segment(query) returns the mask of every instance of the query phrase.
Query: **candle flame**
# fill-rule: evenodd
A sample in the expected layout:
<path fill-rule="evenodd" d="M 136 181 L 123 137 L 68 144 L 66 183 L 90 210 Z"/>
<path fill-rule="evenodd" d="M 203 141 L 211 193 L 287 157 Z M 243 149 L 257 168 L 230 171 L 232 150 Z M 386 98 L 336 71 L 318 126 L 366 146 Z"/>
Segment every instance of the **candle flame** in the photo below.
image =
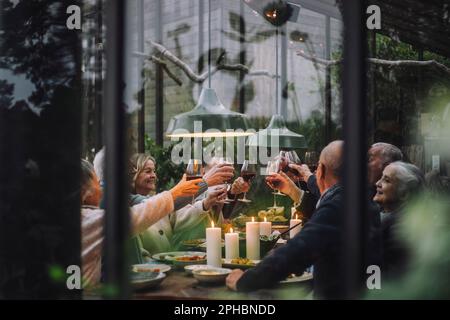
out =
<path fill-rule="evenodd" d="M 267 218 L 265 216 L 264 218 L 264 222 L 267 222 Z"/>
<path fill-rule="evenodd" d="M 214 228 L 214 223 L 215 222 L 211 221 L 211 227 Z"/>
<path fill-rule="evenodd" d="M 230 233 L 233 233 L 233 228 L 230 228 Z"/>
<path fill-rule="evenodd" d="M 252 217 L 252 222 L 254 222 L 254 217 Z"/>

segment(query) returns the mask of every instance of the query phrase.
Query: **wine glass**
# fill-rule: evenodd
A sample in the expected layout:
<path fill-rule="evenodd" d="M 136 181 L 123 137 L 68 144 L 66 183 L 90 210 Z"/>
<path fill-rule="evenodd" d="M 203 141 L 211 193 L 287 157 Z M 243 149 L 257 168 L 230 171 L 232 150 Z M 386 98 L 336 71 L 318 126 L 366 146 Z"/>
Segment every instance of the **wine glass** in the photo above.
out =
<path fill-rule="evenodd" d="M 274 160 L 272 161 L 268 161 L 266 172 L 267 175 L 266 180 L 268 182 L 276 188 L 278 185 L 280 181 L 277 180 L 272 178 L 271 175 L 275 174 L 279 172 L 280 165 L 280 161 L 278 160 Z M 278 191 L 279 190 L 274 190 L 279 192 L 271 192 L 274 196 L 274 201 L 273 206 L 268 208 L 274 208 L 274 209 L 278 208 L 277 204 L 276 203 L 276 196 L 282 194 L 280 195 L 284 195 Z"/>
<path fill-rule="evenodd" d="M 289 156 L 288 158 L 289 152 L 285 151 L 280 151 L 279 155 L 274 159 L 279 161 L 279 171 L 284 171 L 282 172 L 287 173 L 289 170 Z"/>
<path fill-rule="evenodd" d="M 285 157 L 281 158 L 281 155 L 279 158 L 273 161 L 272 161 L 270 169 L 270 175 L 281 172 L 283 169 L 288 168 L 288 163 Z M 276 187 L 280 182 L 279 180 L 275 179 L 271 179 L 272 184 Z M 277 189 L 276 188 L 274 194 L 281 196 L 286 196 L 282 193 Z"/>
<path fill-rule="evenodd" d="M 256 165 L 254 164 L 250 164 L 248 160 L 244 160 L 243 164 L 241 168 L 241 176 L 244 180 L 246 182 L 250 183 L 250 182 L 256 175 Z M 246 198 L 246 193 L 248 192 L 245 192 L 243 198 L 237 200 L 239 201 L 247 203 L 251 202 L 252 201 Z"/>
<path fill-rule="evenodd" d="M 289 167 L 289 170 L 288 170 L 293 177 L 292 179 L 296 184 L 298 186 L 303 190 L 307 190 L 307 186 L 306 182 L 302 180 L 300 173 L 295 169 Z M 288 158 L 288 163 L 291 164 L 301 165 L 302 163 L 301 159 L 295 151 L 289 151 L 286 155 L 287 160 Z"/>
<path fill-rule="evenodd" d="M 231 177 L 229 180 L 223 182 L 227 185 L 226 186 L 227 194 L 225 199 L 222 202 L 226 204 L 226 203 L 230 203 L 234 201 L 234 200 L 229 198 L 228 196 L 228 192 L 230 188 L 230 184 L 232 179 Z M 219 157 L 218 159 L 218 163 L 221 164 L 225 164 L 231 166 L 233 165 L 233 160 L 229 157 Z"/>
<path fill-rule="evenodd" d="M 314 151 L 310 151 L 305 153 L 305 163 L 310 169 L 313 174 L 317 169 L 319 158 L 318 153 Z"/>
<path fill-rule="evenodd" d="M 186 168 L 186 180 L 189 181 L 197 179 L 202 178 L 202 173 L 203 171 L 202 164 L 201 160 L 197 159 L 190 159 Z M 195 200 L 195 198 L 193 195 L 192 204 L 193 204 Z"/>

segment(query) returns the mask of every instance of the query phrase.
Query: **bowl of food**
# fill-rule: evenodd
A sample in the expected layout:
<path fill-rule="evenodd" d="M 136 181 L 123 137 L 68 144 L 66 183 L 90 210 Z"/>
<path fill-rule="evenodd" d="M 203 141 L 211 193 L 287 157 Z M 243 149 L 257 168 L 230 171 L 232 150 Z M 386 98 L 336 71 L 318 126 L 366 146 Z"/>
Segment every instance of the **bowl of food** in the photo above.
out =
<path fill-rule="evenodd" d="M 193 275 L 199 282 L 204 283 L 210 284 L 215 283 L 213 284 L 225 283 L 225 280 L 227 276 L 231 273 L 231 269 L 223 268 L 209 267 L 205 269 L 201 269 L 193 270 Z"/>
<path fill-rule="evenodd" d="M 194 270 L 201 270 L 208 269 L 211 267 L 205 264 L 195 264 L 193 265 L 188 265 L 184 267 L 184 269 L 188 275 L 189 274 L 192 275 Z"/>

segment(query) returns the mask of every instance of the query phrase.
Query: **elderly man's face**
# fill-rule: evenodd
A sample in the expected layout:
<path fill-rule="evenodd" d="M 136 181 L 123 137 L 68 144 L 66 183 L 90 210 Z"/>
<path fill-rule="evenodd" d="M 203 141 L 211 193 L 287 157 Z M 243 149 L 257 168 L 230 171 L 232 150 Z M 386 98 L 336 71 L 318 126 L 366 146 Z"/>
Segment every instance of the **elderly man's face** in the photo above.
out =
<path fill-rule="evenodd" d="M 396 205 L 400 200 L 398 197 L 398 186 L 399 182 L 396 176 L 395 167 L 390 165 L 388 165 L 384 170 L 381 178 L 376 184 L 377 191 L 375 196 L 374 196 L 373 200 L 379 204 L 384 208 L 389 208 Z"/>
<path fill-rule="evenodd" d="M 378 180 L 382 177 L 383 170 L 385 165 L 385 161 L 383 156 L 382 155 L 382 148 L 380 147 L 373 147 L 369 149 L 368 156 L 368 182 L 370 186 L 372 186 L 376 184 Z"/>

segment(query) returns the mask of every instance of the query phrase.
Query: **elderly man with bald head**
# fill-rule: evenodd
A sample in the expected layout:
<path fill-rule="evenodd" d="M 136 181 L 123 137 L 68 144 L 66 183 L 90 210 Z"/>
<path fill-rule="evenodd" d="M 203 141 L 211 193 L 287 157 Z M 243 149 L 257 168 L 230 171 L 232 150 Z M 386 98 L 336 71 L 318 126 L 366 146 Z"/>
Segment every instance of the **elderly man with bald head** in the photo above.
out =
<path fill-rule="evenodd" d="M 340 261 L 342 230 L 341 226 L 343 202 L 343 191 L 340 181 L 343 153 L 343 141 L 334 141 L 324 148 L 321 154 L 316 175 L 319 189 L 321 194 L 316 211 L 300 232 L 284 246 L 277 249 L 271 254 L 266 257 L 255 267 L 244 272 L 240 270 L 234 270 L 227 278 L 227 285 L 230 289 L 240 291 L 248 291 L 274 286 L 278 281 L 283 280 L 290 274 L 294 273 L 299 274 L 314 264 L 314 297 L 331 299 L 341 297 L 341 288 L 339 284 L 339 278 L 341 274 L 339 269 Z M 280 173 L 271 176 L 268 183 L 278 180 L 277 188 L 284 192 L 295 201 L 299 200 L 301 193 L 284 173 Z"/>

